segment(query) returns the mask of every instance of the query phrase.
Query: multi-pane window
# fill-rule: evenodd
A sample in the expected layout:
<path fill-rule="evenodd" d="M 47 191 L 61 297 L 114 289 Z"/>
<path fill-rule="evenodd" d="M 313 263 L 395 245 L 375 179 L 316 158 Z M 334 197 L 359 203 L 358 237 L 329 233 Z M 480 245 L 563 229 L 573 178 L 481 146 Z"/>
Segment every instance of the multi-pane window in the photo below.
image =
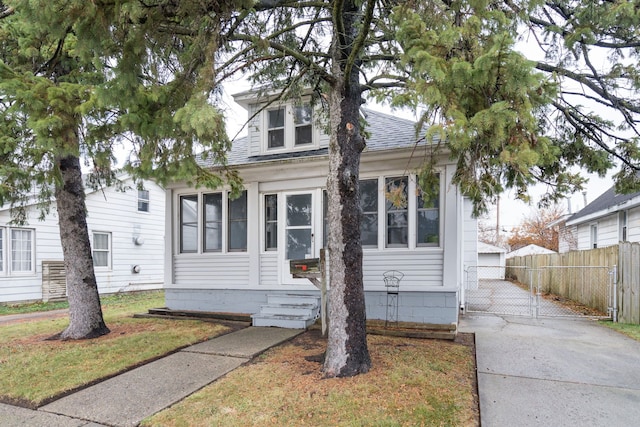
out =
<path fill-rule="evenodd" d="M 295 135 L 294 144 L 295 146 L 311 144 L 312 142 L 312 109 L 310 105 L 306 104 L 306 105 L 294 107 L 294 119 Z"/>
<path fill-rule="evenodd" d="M 222 218 L 223 214 L 222 209 L 222 193 L 204 194 L 204 235 L 203 252 L 216 252 L 222 250 Z"/>
<path fill-rule="evenodd" d="M 267 111 L 268 125 L 268 140 L 267 145 L 269 149 L 276 148 L 281 148 L 285 146 L 285 107 L 280 107 L 282 108 L 272 109 Z"/>
<path fill-rule="evenodd" d="M 265 195 L 265 250 L 268 251 L 277 250 L 277 246 L 278 238 L 277 233 L 278 229 L 277 225 L 278 219 L 277 203 L 278 205 L 277 195 L 273 194 Z"/>
<path fill-rule="evenodd" d="M 228 251 L 246 251 L 247 247 L 247 193 L 245 190 L 239 197 L 233 200 L 229 199 L 228 214 Z"/>
<path fill-rule="evenodd" d="M 418 188 L 417 206 L 417 237 L 416 242 L 417 246 L 437 246 L 439 242 L 439 182 L 435 184 L 429 193 L 423 191 Z"/>
<path fill-rule="evenodd" d="M 102 232 L 94 232 L 93 235 L 92 247 L 92 251 L 93 261 L 94 267 L 102 267 L 106 268 L 110 267 L 111 253 L 111 237 L 110 233 Z"/>
<path fill-rule="evenodd" d="M 11 270 L 14 272 L 29 272 L 33 271 L 33 230 L 17 229 L 11 229 Z"/>
<path fill-rule="evenodd" d="M 378 239 L 378 179 L 360 180 L 360 203 L 362 214 L 360 227 L 361 235 L 361 242 L 363 247 L 377 247 Z"/>
<path fill-rule="evenodd" d="M 387 193 L 385 210 L 386 214 L 386 247 L 408 247 L 408 241 L 408 181 L 408 177 L 395 177 L 393 178 L 387 178 L 385 183 Z"/>
<path fill-rule="evenodd" d="M 216 252 L 231 251 L 247 251 L 247 194 L 245 190 L 238 198 L 232 200 L 226 192 L 180 196 L 179 228 L 180 232 L 179 239 L 180 253 Z"/>
<path fill-rule="evenodd" d="M 183 253 L 197 252 L 198 246 L 198 195 L 180 196 L 180 252 Z"/>
<path fill-rule="evenodd" d="M 138 211 L 141 212 L 149 212 L 149 202 L 150 198 L 149 191 L 147 190 L 138 190 Z"/>

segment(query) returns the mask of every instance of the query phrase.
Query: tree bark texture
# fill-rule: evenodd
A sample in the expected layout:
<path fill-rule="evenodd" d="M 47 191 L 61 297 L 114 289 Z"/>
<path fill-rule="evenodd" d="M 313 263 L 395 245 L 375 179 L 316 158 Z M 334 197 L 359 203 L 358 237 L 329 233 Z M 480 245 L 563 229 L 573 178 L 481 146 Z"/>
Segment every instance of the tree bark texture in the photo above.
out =
<path fill-rule="evenodd" d="M 362 263 L 362 248 L 360 236 L 360 213 L 359 177 L 360 155 L 365 146 L 360 127 L 361 91 L 356 70 L 344 75 L 344 57 L 347 52 L 334 47 L 334 75 L 339 76 L 337 82 L 332 86 L 329 96 L 330 120 L 331 128 L 329 154 L 329 174 L 327 179 L 329 234 L 329 255 L 330 277 L 328 345 L 323 369 L 325 377 L 346 377 L 368 372 L 371 366 L 371 362 L 366 339 L 366 318 Z M 347 22 L 347 28 L 354 24 Z"/>
<path fill-rule="evenodd" d="M 65 264 L 69 309 L 70 324 L 61 334 L 60 339 L 89 339 L 104 335 L 110 332 L 103 319 L 94 269 L 86 216 L 85 194 L 78 155 L 67 155 L 56 159 L 62 178 L 62 183 L 56 185 L 56 196 L 61 242 Z"/>

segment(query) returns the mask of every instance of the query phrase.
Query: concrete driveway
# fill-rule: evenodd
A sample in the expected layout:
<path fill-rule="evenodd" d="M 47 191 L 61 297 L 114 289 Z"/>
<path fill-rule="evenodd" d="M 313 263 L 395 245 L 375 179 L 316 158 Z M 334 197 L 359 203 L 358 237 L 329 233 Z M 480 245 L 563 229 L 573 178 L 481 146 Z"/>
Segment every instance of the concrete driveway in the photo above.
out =
<path fill-rule="evenodd" d="M 600 325 L 594 320 L 550 318 L 537 319 L 509 316 L 467 314 L 461 317 L 459 331 L 476 333 L 476 347 L 481 420 L 483 426 L 577 426 L 581 427 L 596 426 L 626 427 L 640 425 L 640 343 Z"/>

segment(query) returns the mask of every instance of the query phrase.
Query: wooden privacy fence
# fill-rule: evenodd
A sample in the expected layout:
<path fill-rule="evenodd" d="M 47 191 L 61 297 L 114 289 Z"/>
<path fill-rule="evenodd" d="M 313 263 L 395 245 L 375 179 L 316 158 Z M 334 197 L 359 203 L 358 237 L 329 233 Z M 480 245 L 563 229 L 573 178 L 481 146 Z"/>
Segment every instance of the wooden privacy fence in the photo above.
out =
<path fill-rule="evenodd" d="M 543 293 L 551 293 L 581 303 L 607 314 L 613 305 L 611 285 L 615 279 L 610 273 L 619 262 L 619 251 L 618 246 L 606 247 L 583 251 L 575 251 L 559 254 L 544 254 L 515 257 L 506 260 L 506 277 L 527 285 Z"/>
<path fill-rule="evenodd" d="M 619 246 L 618 279 L 618 305 L 619 311 L 618 318 L 619 322 L 635 324 L 640 324 L 640 243 L 621 242 Z"/>

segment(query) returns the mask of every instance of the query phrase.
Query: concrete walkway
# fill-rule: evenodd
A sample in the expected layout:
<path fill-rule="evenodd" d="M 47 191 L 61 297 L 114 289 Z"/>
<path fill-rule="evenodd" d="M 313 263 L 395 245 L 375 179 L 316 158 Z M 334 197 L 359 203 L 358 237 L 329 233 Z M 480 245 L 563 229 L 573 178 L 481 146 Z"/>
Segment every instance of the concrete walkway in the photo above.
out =
<path fill-rule="evenodd" d="M 249 327 L 184 349 L 178 352 L 60 399 L 40 408 L 36 411 L 0 404 L 0 427 L 15 426 L 32 427 L 51 426 L 136 426 L 145 418 L 177 402 L 250 360 L 257 355 L 272 347 L 290 339 L 304 331 L 300 330 Z"/>
<path fill-rule="evenodd" d="M 522 426 L 540 426 L 587 427 L 596 426 L 623 427 L 640 425 L 640 343 L 605 327 L 592 320 L 549 318 L 540 319 L 478 314 L 467 314 L 460 319 L 459 331 L 476 333 L 476 348 L 481 421 L 483 427 Z"/>

